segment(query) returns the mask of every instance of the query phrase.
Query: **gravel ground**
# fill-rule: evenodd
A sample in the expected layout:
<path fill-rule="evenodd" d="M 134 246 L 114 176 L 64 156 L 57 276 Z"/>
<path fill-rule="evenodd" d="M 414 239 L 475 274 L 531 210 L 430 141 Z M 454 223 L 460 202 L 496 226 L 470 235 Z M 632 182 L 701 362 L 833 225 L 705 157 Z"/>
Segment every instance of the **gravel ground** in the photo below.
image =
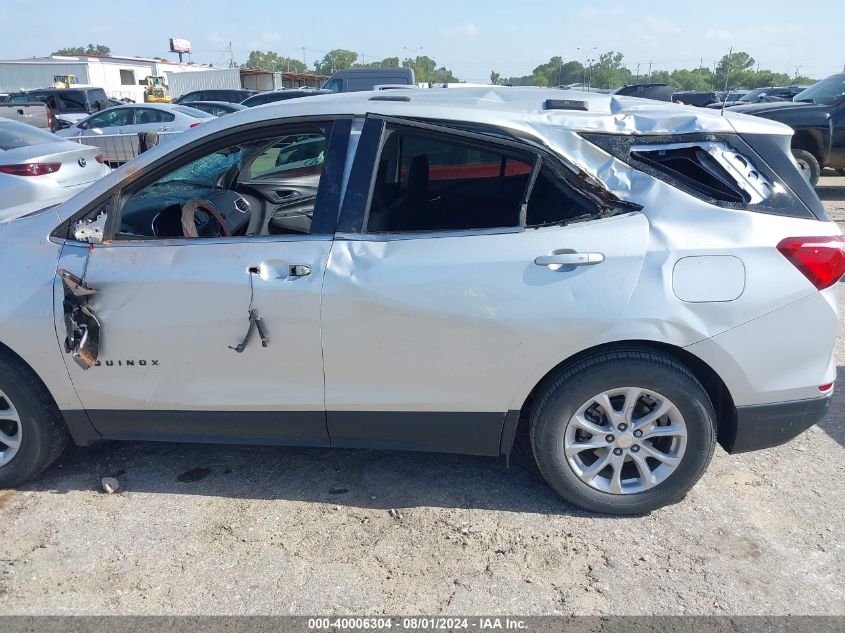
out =
<path fill-rule="evenodd" d="M 718 448 L 710 469 L 684 502 L 643 517 L 620 519 L 585 514 L 558 500 L 537 476 L 523 438 L 508 470 L 500 460 L 449 455 L 110 442 L 91 449 L 70 448 L 39 480 L 19 490 L 0 491 L 0 614 L 222 614 L 311 613 L 718 614 L 845 614 L 845 494 L 842 483 L 845 466 L 845 390 L 839 388 L 829 418 L 784 447 L 731 457 Z M 845 223 L 845 177 L 827 176 L 818 191 L 837 220 Z M 114 475 L 124 488 L 120 495 L 98 493 L 101 476 Z M 838 365 L 845 365 L 845 337 L 839 337 Z"/>

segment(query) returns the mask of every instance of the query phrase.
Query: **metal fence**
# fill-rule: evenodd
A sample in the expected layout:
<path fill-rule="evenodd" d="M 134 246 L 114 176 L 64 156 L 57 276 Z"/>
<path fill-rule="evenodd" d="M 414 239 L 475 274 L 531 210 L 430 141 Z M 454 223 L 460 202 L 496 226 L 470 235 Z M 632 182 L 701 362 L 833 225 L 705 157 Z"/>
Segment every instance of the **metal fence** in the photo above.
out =
<path fill-rule="evenodd" d="M 82 144 L 96 147 L 100 150 L 104 160 L 110 167 L 116 167 L 134 158 L 140 154 L 145 145 L 141 137 L 145 134 L 129 133 L 128 134 L 92 135 L 69 137 L 65 139 Z M 159 132 L 157 144 L 161 144 L 182 132 Z"/>

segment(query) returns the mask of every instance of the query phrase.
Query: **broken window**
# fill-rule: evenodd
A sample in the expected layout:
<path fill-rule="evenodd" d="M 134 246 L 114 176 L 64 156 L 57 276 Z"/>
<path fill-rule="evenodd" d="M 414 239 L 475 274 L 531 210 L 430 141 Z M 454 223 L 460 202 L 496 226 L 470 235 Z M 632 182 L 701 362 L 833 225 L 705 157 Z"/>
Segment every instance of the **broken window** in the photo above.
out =
<path fill-rule="evenodd" d="M 558 224 L 562 224 L 594 215 L 594 211 L 586 205 L 583 199 L 577 196 L 569 186 L 559 178 L 547 167 L 543 167 L 540 171 L 532 189 L 527 206 L 526 227 L 537 227 Z"/>
<path fill-rule="evenodd" d="M 291 234 L 298 235 L 309 234 L 326 153 L 327 133 L 322 127 L 289 134 L 245 142 L 217 149 L 176 168 L 132 195 L 123 206 L 117 239 L 166 238 L 210 238 Z"/>
<path fill-rule="evenodd" d="M 771 194 L 770 186 L 750 164 L 748 160 L 719 143 L 702 143 L 666 146 L 636 146 L 631 149 L 631 156 L 661 171 L 707 197 L 719 201 L 733 203 L 745 203 L 758 202 Z"/>
<path fill-rule="evenodd" d="M 381 153 L 365 231 L 375 233 L 444 231 L 520 227 L 520 213 L 535 161 L 532 155 L 475 141 L 419 131 L 395 131 L 390 134 Z"/>

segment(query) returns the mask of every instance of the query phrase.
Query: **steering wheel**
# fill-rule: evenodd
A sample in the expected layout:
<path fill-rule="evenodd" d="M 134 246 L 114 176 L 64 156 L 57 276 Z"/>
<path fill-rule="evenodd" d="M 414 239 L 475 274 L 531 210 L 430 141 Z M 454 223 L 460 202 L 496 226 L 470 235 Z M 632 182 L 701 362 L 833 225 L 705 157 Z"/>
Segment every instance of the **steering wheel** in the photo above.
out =
<path fill-rule="evenodd" d="M 225 217 L 214 204 L 203 198 L 194 198 L 186 203 L 182 208 L 181 215 L 182 234 L 187 238 L 208 237 L 228 237 L 232 235 L 230 227 Z M 198 226 L 196 213 L 201 210 L 211 216 L 218 226 L 220 230 L 214 230 L 213 223 L 209 221 L 205 222 Z"/>

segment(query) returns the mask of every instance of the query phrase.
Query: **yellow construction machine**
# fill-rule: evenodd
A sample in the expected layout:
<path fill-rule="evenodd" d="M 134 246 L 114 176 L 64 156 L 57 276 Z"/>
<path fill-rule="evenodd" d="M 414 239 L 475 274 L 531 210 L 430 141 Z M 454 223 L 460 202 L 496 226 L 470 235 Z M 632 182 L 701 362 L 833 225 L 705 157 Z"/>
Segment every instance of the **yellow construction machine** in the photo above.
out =
<path fill-rule="evenodd" d="M 145 78 L 146 84 L 146 88 L 144 94 L 144 101 L 148 103 L 171 103 L 172 99 L 169 94 L 168 87 L 165 83 L 165 78 L 161 76 L 148 76 Z"/>

